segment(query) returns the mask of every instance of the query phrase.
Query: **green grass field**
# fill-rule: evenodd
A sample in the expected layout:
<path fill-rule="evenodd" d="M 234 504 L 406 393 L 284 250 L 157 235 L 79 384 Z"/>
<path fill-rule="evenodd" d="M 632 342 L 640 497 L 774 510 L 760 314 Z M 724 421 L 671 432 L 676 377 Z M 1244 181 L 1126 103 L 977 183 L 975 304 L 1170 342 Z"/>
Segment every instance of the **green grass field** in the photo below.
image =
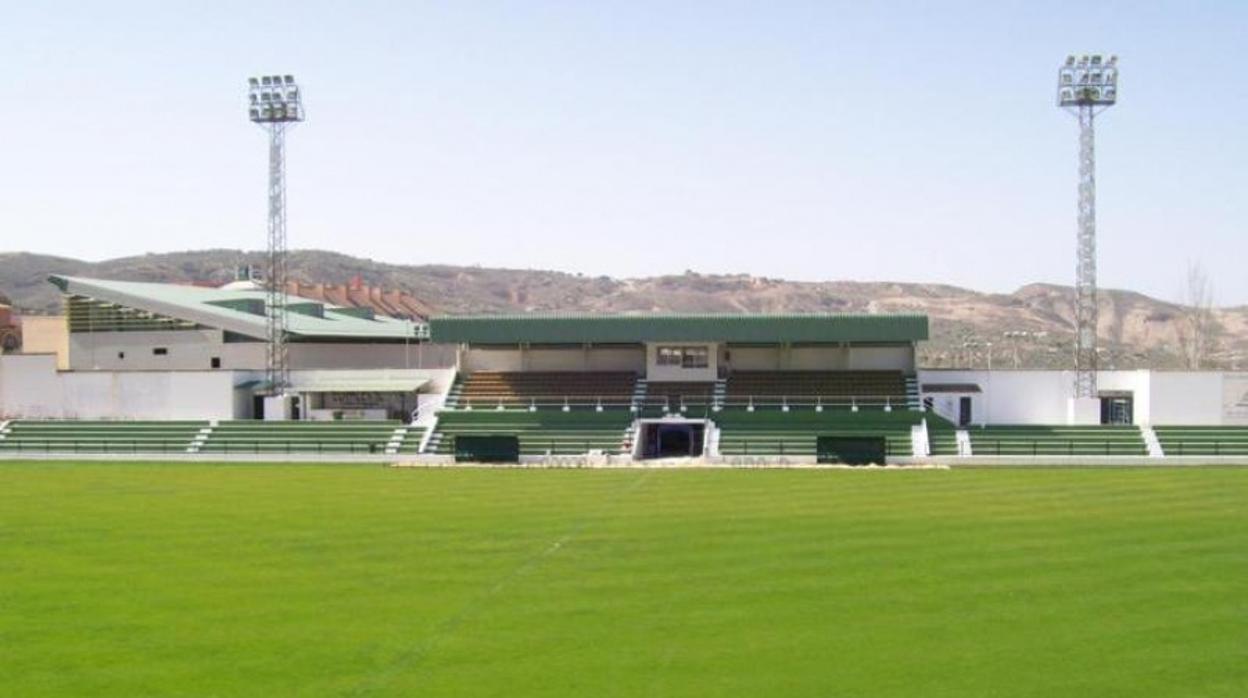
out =
<path fill-rule="evenodd" d="M 333 695 L 484 696 L 1248 696 L 1248 470 L 818 471 L 611 471 L 403 470 L 350 466 L 4 464 L 0 464 L 0 694 L 16 696 Z"/>

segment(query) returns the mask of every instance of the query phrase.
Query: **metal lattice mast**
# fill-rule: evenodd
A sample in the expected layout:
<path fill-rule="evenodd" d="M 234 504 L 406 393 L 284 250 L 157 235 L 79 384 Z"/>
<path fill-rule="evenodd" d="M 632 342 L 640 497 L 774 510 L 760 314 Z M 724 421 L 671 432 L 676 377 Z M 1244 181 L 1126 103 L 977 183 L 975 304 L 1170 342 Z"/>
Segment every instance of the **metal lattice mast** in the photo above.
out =
<path fill-rule="evenodd" d="M 1058 103 L 1077 117 L 1080 126 L 1077 248 L 1075 313 L 1076 337 L 1074 354 L 1076 398 L 1095 398 L 1097 394 L 1098 351 L 1097 346 L 1098 310 L 1096 268 L 1095 144 L 1094 122 L 1096 114 L 1116 103 L 1118 70 L 1116 55 L 1105 59 L 1100 55 L 1069 56 L 1059 72 Z"/>
<path fill-rule="evenodd" d="M 249 78 L 249 119 L 267 131 L 269 139 L 268 212 L 266 270 L 265 274 L 267 347 L 266 354 L 266 377 L 269 393 L 282 396 L 289 385 L 288 318 L 286 295 L 288 278 L 287 269 L 286 195 L 285 176 L 285 133 L 288 126 L 304 119 L 300 90 L 291 75 Z"/>
<path fill-rule="evenodd" d="M 1095 397 L 1097 393 L 1097 332 L 1099 315 L 1097 306 L 1095 187 L 1094 115 L 1092 106 L 1079 106 L 1078 113 L 1080 132 L 1077 252 L 1075 315 L 1077 335 L 1075 349 L 1075 397 Z"/>
<path fill-rule="evenodd" d="M 282 395 L 289 383 L 288 349 L 287 345 L 288 319 L 285 299 L 288 278 L 286 261 L 287 251 L 285 208 L 285 126 L 281 122 L 267 126 L 270 135 L 269 158 L 267 251 L 265 281 L 267 313 L 267 334 L 266 379 L 274 395 Z"/>

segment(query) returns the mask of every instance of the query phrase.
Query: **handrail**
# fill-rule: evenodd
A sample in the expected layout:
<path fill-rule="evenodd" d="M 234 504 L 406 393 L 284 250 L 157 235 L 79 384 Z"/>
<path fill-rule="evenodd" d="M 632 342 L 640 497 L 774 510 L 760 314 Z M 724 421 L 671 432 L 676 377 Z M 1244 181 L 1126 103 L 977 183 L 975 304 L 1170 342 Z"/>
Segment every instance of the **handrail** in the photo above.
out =
<path fill-rule="evenodd" d="M 1140 455 L 1147 452 L 1147 446 L 1141 441 L 1098 439 L 1025 439 L 1020 438 L 998 439 L 988 439 L 973 436 L 971 442 L 974 455 Z M 1016 453 L 1020 449 L 1031 453 Z M 1092 453 L 1093 449 L 1103 453 Z M 1003 446 L 1008 452 L 1002 452 Z"/>
<path fill-rule="evenodd" d="M 3 449 L 23 453 L 112 454 L 185 453 L 192 443 L 187 440 L 164 440 L 154 441 L 131 439 L 88 439 L 56 440 L 44 439 L 5 440 L 7 444 L 17 445 L 15 449 Z M 387 443 L 380 442 L 331 444 L 320 442 L 306 442 L 263 440 L 222 440 L 202 443 L 200 453 L 308 453 L 314 447 L 316 453 L 384 453 Z M 202 448 L 206 445 L 214 447 L 207 451 Z M 279 446 L 285 448 L 266 448 L 262 450 L 262 446 L 268 447 Z"/>

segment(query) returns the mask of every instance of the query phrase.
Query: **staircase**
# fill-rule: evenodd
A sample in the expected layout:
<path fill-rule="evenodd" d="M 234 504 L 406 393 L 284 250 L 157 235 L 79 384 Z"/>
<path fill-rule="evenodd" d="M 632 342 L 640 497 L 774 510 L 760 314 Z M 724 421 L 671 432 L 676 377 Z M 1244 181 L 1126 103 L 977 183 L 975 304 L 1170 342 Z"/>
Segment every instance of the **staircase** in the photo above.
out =
<path fill-rule="evenodd" d="M 634 385 L 634 390 L 630 406 L 630 411 L 634 413 L 639 413 L 644 408 L 648 393 L 648 384 L 646 378 L 639 378 Z"/>
<path fill-rule="evenodd" d="M 443 433 L 439 431 L 433 431 L 431 430 L 427 439 L 420 450 L 421 453 L 438 453 L 441 445 L 444 439 Z"/>
<path fill-rule="evenodd" d="M 198 432 L 192 439 L 186 450 L 187 453 L 199 453 L 204 445 L 212 434 L 213 430 L 218 425 L 218 420 L 213 419 L 209 422 L 208 426 L 201 428 Z"/>
<path fill-rule="evenodd" d="M 957 445 L 957 452 L 959 456 L 969 456 L 973 455 L 973 451 L 969 434 L 966 429 L 960 429 L 956 431 Z"/>
<path fill-rule="evenodd" d="M 621 453 L 626 454 L 632 454 L 634 447 L 637 434 L 638 422 L 633 420 L 624 431 L 621 444 Z"/>
<path fill-rule="evenodd" d="M 1146 426 L 1142 425 L 1140 428 L 1141 435 L 1147 448 L 1149 457 L 1164 457 L 1164 450 L 1155 432 L 1151 426 Z"/>
<path fill-rule="evenodd" d="M 712 411 L 718 412 L 722 409 L 726 398 L 727 380 L 724 378 L 718 378 L 715 382 L 712 394 Z"/>
<path fill-rule="evenodd" d="M 463 383 L 462 374 L 457 374 L 447 394 L 442 408 L 450 410 L 458 409 L 458 404 L 463 388 Z"/>
<path fill-rule="evenodd" d="M 917 424 L 912 426 L 911 431 L 912 455 L 915 457 L 925 457 L 930 455 L 929 435 L 928 435 L 926 419 Z"/>
<path fill-rule="evenodd" d="M 908 409 L 914 411 L 922 411 L 919 387 L 917 375 L 911 374 L 905 377 L 906 404 Z"/>
<path fill-rule="evenodd" d="M 395 455 L 400 451 L 406 440 L 408 429 L 408 425 L 402 425 L 395 428 L 385 449 L 385 455 Z"/>

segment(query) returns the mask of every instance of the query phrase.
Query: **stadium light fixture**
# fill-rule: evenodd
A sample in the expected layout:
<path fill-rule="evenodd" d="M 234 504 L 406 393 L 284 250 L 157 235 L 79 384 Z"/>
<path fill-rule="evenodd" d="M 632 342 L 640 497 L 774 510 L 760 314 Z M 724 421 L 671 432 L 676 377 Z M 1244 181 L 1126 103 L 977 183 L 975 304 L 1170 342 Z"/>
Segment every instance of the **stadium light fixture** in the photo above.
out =
<path fill-rule="evenodd" d="M 292 75 L 283 76 L 263 76 L 249 78 L 249 119 L 256 124 L 285 124 L 303 121 L 304 113 L 301 101 L 301 92 Z M 263 108 L 266 104 L 271 106 L 267 109 Z"/>

